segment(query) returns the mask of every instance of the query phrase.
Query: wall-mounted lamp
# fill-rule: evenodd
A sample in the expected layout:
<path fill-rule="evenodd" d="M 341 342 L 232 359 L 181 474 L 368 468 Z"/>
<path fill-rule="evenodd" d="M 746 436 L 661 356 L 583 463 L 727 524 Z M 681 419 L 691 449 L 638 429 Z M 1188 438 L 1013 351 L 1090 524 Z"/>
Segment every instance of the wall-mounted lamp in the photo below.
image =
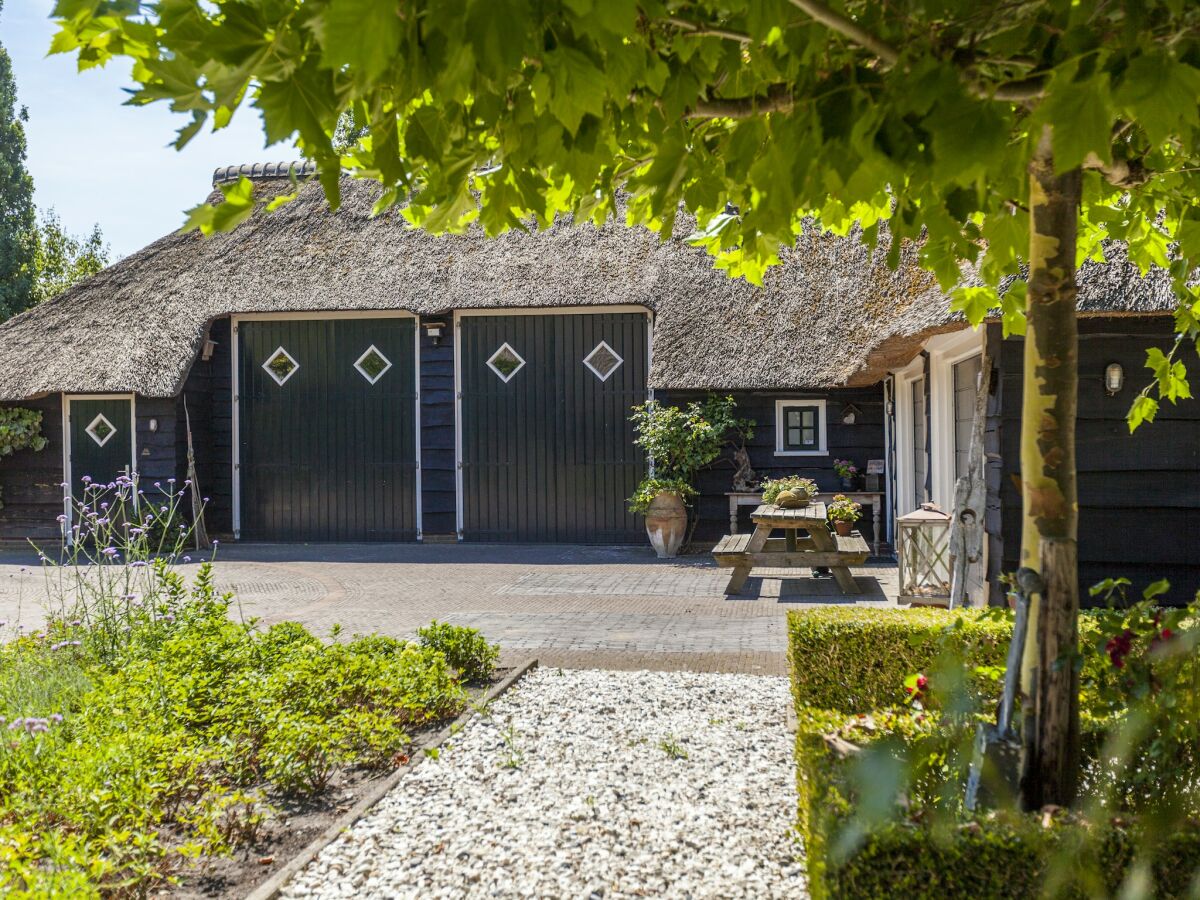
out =
<path fill-rule="evenodd" d="M 444 332 L 445 326 L 445 322 L 441 320 L 425 320 L 421 326 L 425 329 L 427 335 L 435 346 L 439 346 Z"/>
<path fill-rule="evenodd" d="M 211 360 L 217 346 L 216 342 L 210 339 L 205 339 L 202 350 L 201 356 L 201 360 L 206 362 Z"/>
<path fill-rule="evenodd" d="M 842 411 L 841 420 L 842 424 L 849 425 L 855 425 L 860 414 L 860 410 L 853 404 L 847 404 Z"/>
<path fill-rule="evenodd" d="M 1110 396 L 1115 396 L 1122 390 L 1124 378 L 1123 368 L 1120 363 L 1112 362 L 1106 367 L 1104 375 L 1104 383 L 1106 392 Z"/>
<path fill-rule="evenodd" d="M 149 431 L 153 433 L 158 431 L 158 422 L 157 418 L 151 418 L 148 422 Z"/>

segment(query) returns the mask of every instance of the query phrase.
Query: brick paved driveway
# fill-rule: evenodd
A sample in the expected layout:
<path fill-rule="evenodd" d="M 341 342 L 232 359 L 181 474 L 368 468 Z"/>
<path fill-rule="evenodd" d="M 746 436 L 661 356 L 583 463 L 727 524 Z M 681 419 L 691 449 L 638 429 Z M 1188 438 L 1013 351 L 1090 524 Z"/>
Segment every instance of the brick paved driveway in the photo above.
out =
<path fill-rule="evenodd" d="M 648 548 L 622 547 L 459 545 L 250 545 L 222 546 L 216 568 L 219 585 L 235 591 L 242 613 L 268 623 L 295 619 L 322 635 L 338 623 L 346 634 L 377 632 L 404 637 L 433 618 L 475 626 L 503 646 L 505 663 L 535 655 L 546 665 L 624 669 L 678 669 L 776 674 L 785 672 L 785 617 L 787 610 L 822 604 L 893 605 L 896 592 L 896 567 L 881 562 L 852 570 L 865 592 L 857 598 L 844 598 L 830 579 L 793 578 L 783 581 L 770 577 L 771 570 L 757 570 L 741 597 L 727 598 L 721 593 L 729 571 L 716 569 L 706 555 L 659 561 Z M 0 550 L 0 619 L 36 627 L 42 618 L 43 577 L 27 551 Z"/>

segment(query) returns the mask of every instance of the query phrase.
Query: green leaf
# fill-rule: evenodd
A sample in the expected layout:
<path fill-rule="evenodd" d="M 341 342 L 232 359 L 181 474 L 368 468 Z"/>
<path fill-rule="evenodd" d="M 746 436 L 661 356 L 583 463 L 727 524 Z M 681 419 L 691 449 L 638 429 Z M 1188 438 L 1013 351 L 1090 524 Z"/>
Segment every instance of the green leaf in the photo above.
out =
<path fill-rule="evenodd" d="M 1090 153 L 1094 153 L 1104 162 L 1111 162 L 1112 124 L 1113 118 L 1106 75 L 1101 74 L 1083 81 L 1067 81 L 1062 77 L 1055 78 L 1051 84 L 1050 94 L 1040 107 L 1037 118 L 1039 123 L 1051 125 L 1054 162 L 1057 172 L 1067 171 L 1081 165 Z"/>
<path fill-rule="evenodd" d="M 321 31 L 325 63 L 331 68 L 337 69 L 345 65 L 362 70 L 371 80 L 382 74 L 397 58 L 403 26 L 396 3 L 386 0 L 329 0 Z"/>
<path fill-rule="evenodd" d="M 583 115 L 592 114 L 598 116 L 603 113 L 606 94 L 606 83 L 603 72 L 583 53 L 569 46 L 563 46 L 551 54 L 547 54 L 547 62 L 553 82 L 553 93 L 549 102 L 550 111 L 567 129 L 571 134 L 577 133 Z"/>
<path fill-rule="evenodd" d="M 978 326 L 987 316 L 989 312 L 999 306 L 999 299 L 996 289 L 989 287 L 960 287 L 953 292 L 950 307 L 952 312 L 962 312 L 972 326 Z"/>
<path fill-rule="evenodd" d="M 181 232 L 198 230 L 207 237 L 215 233 L 229 231 L 248 218 L 254 211 L 256 203 L 253 195 L 254 187 L 251 180 L 242 175 L 236 182 L 219 185 L 224 200 L 217 204 L 203 203 L 189 210 Z"/>
<path fill-rule="evenodd" d="M 1169 580 L 1164 578 L 1156 581 L 1147 586 L 1143 592 L 1143 598 L 1148 601 L 1156 598 L 1166 593 L 1170 590 L 1170 584 Z"/>
<path fill-rule="evenodd" d="M 1130 433 L 1135 432 L 1138 427 L 1145 422 L 1153 422 L 1158 409 L 1158 402 L 1143 393 L 1135 399 L 1126 417 Z"/>
<path fill-rule="evenodd" d="M 260 86 L 254 104 L 262 111 L 265 130 L 268 143 L 275 143 L 289 138 L 298 131 L 305 142 L 316 148 L 331 146 L 328 134 L 332 132 L 339 111 L 330 72 L 319 67 L 311 58 L 289 78 L 276 82 L 266 82 Z"/>
<path fill-rule="evenodd" d="M 1144 128 L 1151 143 L 1157 145 L 1170 136 L 1178 135 L 1182 126 L 1194 127 L 1200 123 L 1200 113 L 1196 100 L 1200 92 L 1200 70 L 1179 62 L 1161 49 L 1134 58 L 1123 75 L 1114 97 L 1119 107 Z"/>

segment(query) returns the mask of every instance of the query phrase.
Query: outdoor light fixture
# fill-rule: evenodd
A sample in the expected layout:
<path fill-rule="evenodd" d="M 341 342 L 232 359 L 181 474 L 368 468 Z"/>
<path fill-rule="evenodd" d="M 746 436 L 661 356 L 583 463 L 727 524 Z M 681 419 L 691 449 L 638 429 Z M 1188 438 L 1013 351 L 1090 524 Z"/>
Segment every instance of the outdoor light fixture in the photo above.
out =
<path fill-rule="evenodd" d="M 201 360 L 206 362 L 211 360 L 216 348 L 216 342 L 210 339 L 206 338 L 203 344 L 201 356 Z"/>
<path fill-rule="evenodd" d="M 1123 368 L 1120 363 L 1112 362 L 1105 368 L 1104 381 L 1106 391 L 1109 396 L 1115 396 L 1122 390 L 1124 378 Z"/>
<path fill-rule="evenodd" d="M 445 323 L 440 320 L 428 320 L 422 323 L 427 335 L 432 341 L 435 346 L 439 346 L 445 327 Z"/>
<path fill-rule="evenodd" d="M 155 418 L 150 418 L 148 424 L 150 432 L 157 432 L 158 428 L 158 420 Z"/>
<path fill-rule="evenodd" d="M 852 404 L 847 404 L 842 412 L 841 423 L 847 425 L 854 425 L 860 412 L 858 408 Z"/>

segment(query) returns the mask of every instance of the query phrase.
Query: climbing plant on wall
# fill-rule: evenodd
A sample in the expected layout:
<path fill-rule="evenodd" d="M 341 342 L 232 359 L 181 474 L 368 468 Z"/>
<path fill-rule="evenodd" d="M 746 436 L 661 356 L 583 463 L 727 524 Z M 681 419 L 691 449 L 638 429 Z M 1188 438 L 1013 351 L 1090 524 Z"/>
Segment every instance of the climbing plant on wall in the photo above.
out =
<path fill-rule="evenodd" d="M 30 449 L 36 452 L 44 449 L 48 441 L 41 433 L 42 411 L 20 408 L 0 408 L 0 459 L 24 449 Z M 0 508 L 3 508 L 3 498 L 0 494 Z"/>

